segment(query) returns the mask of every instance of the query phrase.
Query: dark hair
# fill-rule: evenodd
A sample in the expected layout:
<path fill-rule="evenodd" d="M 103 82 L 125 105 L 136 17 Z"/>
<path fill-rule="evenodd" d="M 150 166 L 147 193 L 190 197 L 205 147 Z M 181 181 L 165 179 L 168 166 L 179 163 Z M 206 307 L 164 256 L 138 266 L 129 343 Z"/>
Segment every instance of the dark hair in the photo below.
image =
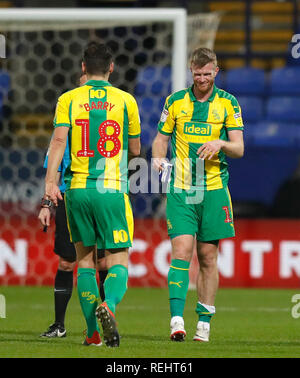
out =
<path fill-rule="evenodd" d="M 191 64 L 193 64 L 201 68 L 207 64 L 213 62 L 217 67 L 217 59 L 216 55 L 212 50 L 208 48 L 200 47 L 193 51 L 193 52 L 191 56 Z"/>
<path fill-rule="evenodd" d="M 86 73 L 93 75 L 102 74 L 106 74 L 109 70 L 110 65 L 113 60 L 112 51 L 107 45 L 93 41 L 88 44 L 84 51 L 83 56 L 83 61 L 86 67 Z"/>

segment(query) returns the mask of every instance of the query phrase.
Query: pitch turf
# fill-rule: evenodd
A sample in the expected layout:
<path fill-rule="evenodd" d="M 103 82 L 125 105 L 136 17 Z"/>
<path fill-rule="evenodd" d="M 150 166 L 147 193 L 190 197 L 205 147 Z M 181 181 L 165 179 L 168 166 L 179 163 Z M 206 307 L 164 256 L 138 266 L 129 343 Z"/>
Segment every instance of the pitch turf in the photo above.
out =
<path fill-rule="evenodd" d="M 121 336 L 121 344 L 119 348 L 95 347 L 86 347 L 81 345 L 84 338 L 82 332 L 85 328 L 85 323 L 80 309 L 76 290 L 73 291 L 73 295 L 68 307 L 66 319 L 67 338 L 47 340 L 38 337 L 40 333 L 46 329 L 53 320 L 53 289 L 49 287 L 0 287 L 0 293 L 6 297 L 6 318 L 0 318 L 0 357 L 55 357 L 73 358 L 78 357 L 123 358 L 190 358 L 221 357 L 225 358 L 290 357 L 300 357 L 300 319 L 293 318 L 291 312 L 293 306 L 292 297 L 298 290 L 228 289 L 219 289 L 216 301 L 217 313 L 211 323 L 211 341 L 207 343 L 192 342 L 196 324 L 195 303 L 196 295 L 195 291 L 189 290 L 185 312 L 186 341 L 181 344 L 169 341 L 169 319 L 167 291 L 163 289 L 129 288 L 117 312 L 117 319 Z"/>

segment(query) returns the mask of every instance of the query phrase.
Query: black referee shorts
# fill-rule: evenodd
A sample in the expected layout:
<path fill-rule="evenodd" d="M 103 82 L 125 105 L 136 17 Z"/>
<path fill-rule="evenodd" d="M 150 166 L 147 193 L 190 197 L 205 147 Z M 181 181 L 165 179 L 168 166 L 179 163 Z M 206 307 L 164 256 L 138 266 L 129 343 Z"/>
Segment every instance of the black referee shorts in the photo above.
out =
<path fill-rule="evenodd" d="M 67 220 L 64 200 L 58 200 L 58 206 L 56 207 L 55 222 L 56 227 L 55 232 L 54 252 L 59 256 L 64 259 L 70 262 L 76 261 L 76 251 L 73 243 L 71 243 L 68 229 L 67 224 Z"/>
<path fill-rule="evenodd" d="M 69 231 L 67 225 L 67 220 L 64 200 L 58 200 L 58 206 L 56 207 L 55 222 L 56 227 L 55 231 L 54 252 L 59 256 L 65 260 L 72 262 L 76 262 L 76 251 L 73 243 L 71 243 L 70 238 Z M 99 259 L 105 256 L 104 251 L 98 249 L 97 254 Z M 61 195 L 64 197 L 64 194 Z"/>

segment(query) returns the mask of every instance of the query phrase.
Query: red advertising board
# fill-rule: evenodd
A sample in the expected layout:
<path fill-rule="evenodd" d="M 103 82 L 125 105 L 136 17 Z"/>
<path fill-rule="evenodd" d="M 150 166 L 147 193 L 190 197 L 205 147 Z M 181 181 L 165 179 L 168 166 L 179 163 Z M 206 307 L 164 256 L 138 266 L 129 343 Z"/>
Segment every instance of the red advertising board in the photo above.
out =
<path fill-rule="evenodd" d="M 300 287 L 300 220 L 244 220 L 240 219 L 235 221 L 236 237 L 220 241 L 218 262 L 220 277 L 220 287 L 260 287 L 295 288 Z M 130 257 L 132 266 L 131 273 L 131 282 L 135 285 L 140 285 L 142 280 L 151 286 L 162 286 L 166 284 L 166 278 L 170 256 L 171 246 L 167 236 L 165 221 L 144 220 L 136 222 L 134 245 Z M 195 250 L 190 270 L 190 284 L 195 286 L 198 268 L 198 264 Z"/>
<path fill-rule="evenodd" d="M 221 241 L 218 261 L 220 276 L 220 287 L 262 287 L 295 288 L 300 287 L 300 220 L 270 220 L 236 219 L 235 223 L 236 237 Z M 54 224 L 50 227 L 47 233 L 43 232 L 39 224 L 36 214 L 29 214 L 25 217 L 17 214 L 10 209 L 8 218 L 0 214 L 0 285 L 53 285 L 58 259 L 53 252 L 54 238 Z M 171 246 L 164 220 L 144 219 L 136 219 L 135 224 L 135 231 L 133 245 L 130 250 L 129 269 L 129 286 L 165 287 L 167 274 L 170 260 Z M 194 253 L 190 271 L 190 286 L 195 286 L 198 267 L 196 253 Z"/>

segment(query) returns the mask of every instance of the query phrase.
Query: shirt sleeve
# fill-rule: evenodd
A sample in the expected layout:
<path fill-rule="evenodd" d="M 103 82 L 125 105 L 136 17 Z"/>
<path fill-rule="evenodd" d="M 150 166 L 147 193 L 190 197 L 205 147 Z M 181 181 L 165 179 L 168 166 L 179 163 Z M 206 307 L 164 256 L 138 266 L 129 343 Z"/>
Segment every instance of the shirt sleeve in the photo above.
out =
<path fill-rule="evenodd" d="M 128 133 L 128 137 L 131 138 L 136 138 L 140 137 L 141 133 L 141 130 L 139 112 L 138 107 L 136 101 L 132 96 L 131 99 L 129 107 L 129 118 L 128 123 L 129 121 Z"/>
<path fill-rule="evenodd" d="M 158 125 L 158 131 L 163 134 L 167 135 L 171 135 L 173 131 L 175 124 L 175 118 L 173 114 L 173 107 L 169 105 L 169 101 L 170 95 L 166 100 Z"/>
<path fill-rule="evenodd" d="M 70 108 L 71 102 L 69 97 L 66 93 L 59 97 L 56 107 L 54 120 L 53 122 L 54 128 L 62 126 L 71 127 L 70 114 Z"/>
<path fill-rule="evenodd" d="M 228 130 L 232 130 L 236 129 L 239 130 L 243 130 L 244 126 L 242 116 L 241 109 L 238 102 L 234 96 L 231 101 L 228 104 L 226 108 L 227 115 L 225 121 L 225 126 Z"/>

